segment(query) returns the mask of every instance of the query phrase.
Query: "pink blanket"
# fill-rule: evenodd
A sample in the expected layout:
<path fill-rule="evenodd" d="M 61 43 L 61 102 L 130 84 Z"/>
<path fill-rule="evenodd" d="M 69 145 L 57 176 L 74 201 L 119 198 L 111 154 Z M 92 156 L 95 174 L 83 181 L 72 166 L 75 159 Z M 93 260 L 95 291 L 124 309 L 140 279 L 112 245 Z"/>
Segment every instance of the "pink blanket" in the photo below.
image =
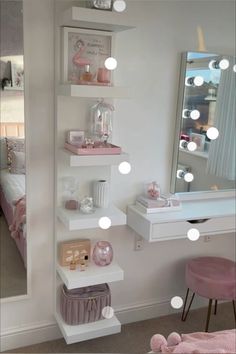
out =
<path fill-rule="evenodd" d="M 21 232 L 26 221 L 26 198 L 24 195 L 23 197 L 15 201 L 14 204 L 15 206 L 14 211 L 12 224 L 10 225 L 9 229 L 11 233 L 11 236 L 15 239 L 20 237 L 20 232 Z"/>
<path fill-rule="evenodd" d="M 165 338 L 161 335 L 154 335 L 151 341 L 151 346 L 153 351 L 156 352 L 160 351 L 165 354 L 171 353 L 178 354 L 206 354 L 210 353 L 219 354 L 223 353 L 232 354 L 236 354 L 236 329 L 231 329 L 233 330 L 228 330 L 210 333 L 202 332 L 197 332 L 188 334 L 184 334 L 180 336 L 176 333 L 171 333 L 166 342 Z"/>
<path fill-rule="evenodd" d="M 182 337 L 182 342 L 177 345 L 171 348 L 167 348 L 167 350 L 163 353 L 197 353 L 218 353 L 216 354 L 225 353 L 236 353 L 236 330 L 227 330 L 229 331 L 224 331 L 212 333 L 198 332 L 190 334 L 184 334 L 180 337 Z"/>

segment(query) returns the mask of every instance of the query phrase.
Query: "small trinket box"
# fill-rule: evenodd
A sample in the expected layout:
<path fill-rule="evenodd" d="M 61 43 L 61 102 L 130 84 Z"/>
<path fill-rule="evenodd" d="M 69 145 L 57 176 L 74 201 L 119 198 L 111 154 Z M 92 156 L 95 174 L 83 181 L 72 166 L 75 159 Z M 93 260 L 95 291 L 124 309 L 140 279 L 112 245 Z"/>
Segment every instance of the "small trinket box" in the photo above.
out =
<path fill-rule="evenodd" d="M 67 143 L 72 144 L 70 145 L 82 146 L 83 143 L 85 138 L 85 134 L 83 130 L 74 130 L 72 131 L 68 131 L 67 136 Z"/>

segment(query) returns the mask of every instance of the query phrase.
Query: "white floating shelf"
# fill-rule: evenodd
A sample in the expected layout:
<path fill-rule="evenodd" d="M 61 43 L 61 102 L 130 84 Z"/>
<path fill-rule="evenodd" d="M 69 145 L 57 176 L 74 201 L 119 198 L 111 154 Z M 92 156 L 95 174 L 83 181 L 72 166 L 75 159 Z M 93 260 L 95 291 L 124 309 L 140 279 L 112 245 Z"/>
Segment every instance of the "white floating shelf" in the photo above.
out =
<path fill-rule="evenodd" d="M 71 231 L 86 229 L 99 228 L 98 222 L 100 218 L 106 216 L 111 219 L 111 226 L 126 225 L 126 214 L 114 206 L 113 205 L 106 209 L 96 208 L 95 212 L 91 214 L 84 214 L 78 211 L 70 210 L 60 207 L 57 210 L 57 215 L 59 219 L 65 226 L 65 227 Z"/>
<path fill-rule="evenodd" d="M 102 97 L 107 98 L 128 98 L 131 96 L 130 92 L 130 88 L 124 87 L 107 86 L 89 85 L 77 85 L 63 84 L 58 87 L 57 94 L 63 96 L 76 97 L 87 98 L 85 97 L 92 98 L 100 98 Z"/>
<path fill-rule="evenodd" d="M 88 29 L 92 29 L 115 32 L 118 32 L 135 28 L 135 26 L 130 18 L 126 20 L 126 14 L 124 13 L 121 14 L 114 11 L 107 11 L 77 7 L 71 7 L 65 11 L 63 16 L 62 23 L 65 26 L 73 26 Z"/>
<path fill-rule="evenodd" d="M 125 161 L 129 161 L 129 156 L 127 153 L 123 153 L 116 155 L 95 155 L 83 156 L 74 154 L 64 149 L 61 151 L 67 165 L 71 167 L 76 167 L 101 166 L 118 165 L 122 162 Z"/>
<path fill-rule="evenodd" d="M 110 319 L 105 319 L 91 323 L 74 326 L 67 325 L 63 320 L 58 310 L 55 315 L 57 321 L 61 331 L 65 339 L 67 344 L 70 344 L 91 339 L 113 334 L 121 332 L 121 325 L 115 315 Z"/>
<path fill-rule="evenodd" d="M 111 282 L 120 281 L 124 279 L 124 272 L 117 263 L 113 262 L 113 263 L 107 266 L 102 267 L 96 265 L 91 262 L 84 272 L 77 269 L 73 271 L 68 268 L 70 267 L 63 267 L 57 264 L 57 271 L 63 282 L 69 290 L 75 288 L 88 286 Z"/>

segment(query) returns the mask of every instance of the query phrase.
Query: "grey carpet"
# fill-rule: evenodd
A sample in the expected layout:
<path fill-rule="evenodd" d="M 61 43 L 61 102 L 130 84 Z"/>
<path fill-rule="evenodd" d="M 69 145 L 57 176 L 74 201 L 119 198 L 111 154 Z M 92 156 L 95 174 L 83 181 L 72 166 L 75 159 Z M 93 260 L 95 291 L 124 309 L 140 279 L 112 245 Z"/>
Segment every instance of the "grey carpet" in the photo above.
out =
<path fill-rule="evenodd" d="M 7 223 L 3 214 L 0 217 L 0 297 L 3 298 L 15 296 L 22 295 L 27 293 L 27 277 L 25 268 L 20 254 L 15 243 L 10 234 Z"/>
<path fill-rule="evenodd" d="M 176 331 L 179 333 L 189 333 L 197 331 L 204 331 L 207 309 L 205 308 L 191 311 L 186 322 L 182 322 L 180 319 L 180 314 L 176 314 L 143 321 L 125 325 L 122 326 L 122 332 L 118 334 L 69 345 L 67 345 L 63 339 L 47 342 L 7 352 L 9 353 L 147 353 L 150 349 L 149 343 L 152 335 L 156 333 L 160 333 L 167 337 L 170 332 Z M 218 312 L 216 316 L 212 314 L 209 331 L 217 331 L 227 329 L 231 329 L 235 327 L 232 303 L 226 303 L 218 305 Z"/>

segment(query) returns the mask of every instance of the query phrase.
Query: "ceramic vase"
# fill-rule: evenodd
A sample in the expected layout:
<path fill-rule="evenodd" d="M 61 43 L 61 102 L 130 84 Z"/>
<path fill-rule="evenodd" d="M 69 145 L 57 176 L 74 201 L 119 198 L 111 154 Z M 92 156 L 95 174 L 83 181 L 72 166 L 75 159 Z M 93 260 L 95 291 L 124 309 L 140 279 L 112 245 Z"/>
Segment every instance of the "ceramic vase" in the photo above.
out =
<path fill-rule="evenodd" d="M 98 180 L 100 181 L 95 181 L 93 185 L 93 199 L 95 207 L 102 208 L 107 208 L 109 205 L 109 182 L 105 180 Z"/>

